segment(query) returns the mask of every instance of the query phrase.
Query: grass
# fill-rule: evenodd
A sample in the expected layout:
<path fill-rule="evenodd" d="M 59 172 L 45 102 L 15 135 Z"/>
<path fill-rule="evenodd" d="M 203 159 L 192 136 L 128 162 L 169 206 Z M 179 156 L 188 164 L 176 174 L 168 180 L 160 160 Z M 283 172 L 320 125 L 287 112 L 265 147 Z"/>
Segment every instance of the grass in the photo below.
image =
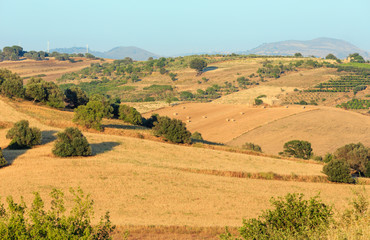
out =
<path fill-rule="evenodd" d="M 368 63 L 360 63 L 351 62 L 347 63 L 344 63 L 339 66 L 350 66 L 360 68 L 370 69 L 370 64 Z"/>

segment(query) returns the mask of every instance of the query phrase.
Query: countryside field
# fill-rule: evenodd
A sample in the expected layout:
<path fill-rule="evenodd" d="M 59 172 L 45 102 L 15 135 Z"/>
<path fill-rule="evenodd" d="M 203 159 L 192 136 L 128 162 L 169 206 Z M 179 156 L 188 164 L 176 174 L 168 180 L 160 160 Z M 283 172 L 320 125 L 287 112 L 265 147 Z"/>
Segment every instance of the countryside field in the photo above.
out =
<path fill-rule="evenodd" d="M 30 206 L 35 191 L 39 192 L 48 205 L 49 193 L 54 188 L 62 189 L 66 194 L 67 200 L 71 198 L 67 189 L 80 187 L 94 199 L 94 224 L 99 221 L 98 217 L 109 211 L 112 222 L 119 226 L 113 239 L 122 239 L 122 232 L 129 228 L 133 239 L 188 239 L 200 237 L 204 239 L 216 239 L 225 226 L 231 226 L 233 231 L 242 224 L 242 219 L 258 217 L 262 211 L 271 207 L 269 200 L 273 197 L 283 196 L 289 193 L 304 193 L 307 199 L 319 194 L 324 203 L 331 204 L 338 213 L 348 208 L 354 191 L 366 190 L 365 197 L 370 200 L 370 186 L 368 181 L 363 180 L 361 185 L 330 183 L 322 172 L 324 162 L 277 156 L 285 142 L 296 139 L 310 141 L 314 154 L 323 156 L 346 144 L 361 142 L 366 146 L 370 146 L 370 119 L 368 113 L 335 108 L 336 104 L 347 101 L 346 93 L 325 93 L 328 100 L 317 105 L 299 105 L 287 103 L 291 96 L 299 97 L 306 90 L 315 85 L 340 76 L 333 68 L 302 69 L 285 73 L 279 78 L 267 78 L 257 84 L 219 97 L 209 102 L 181 101 L 126 102 L 141 112 L 146 119 L 154 113 L 183 121 L 191 132 L 200 132 L 206 142 L 193 144 L 172 144 L 153 135 L 153 130 L 140 126 L 134 126 L 117 119 L 104 119 L 102 123 L 105 129 L 101 132 L 80 127 L 92 147 L 93 157 L 56 158 L 52 152 L 57 133 L 67 127 L 78 126 L 72 122 L 74 114 L 70 109 L 58 110 L 41 104 L 23 100 L 0 98 L 0 146 L 10 165 L 0 169 L 0 180 L 3 184 L 0 193 L 3 198 L 11 194 L 17 201 L 23 196 L 26 203 Z M 194 70 L 188 68 L 170 69 L 178 74 L 176 81 L 172 81 L 165 75 L 155 72 L 134 83 L 122 83 L 122 86 L 132 86 L 134 93 L 154 84 L 171 85 L 176 92 L 204 89 L 227 81 L 236 83 L 237 77 L 254 75 L 265 59 L 253 58 L 249 59 L 221 61 L 210 64 L 210 70 L 196 76 Z M 26 60 L 19 62 L 1 62 L 0 67 L 5 67 L 26 77 L 44 74 L 44 80 L 55 81 L 65 73 L 77 71 L 99 60 L 88 60 L 76 63 L 62 63 L 52 60 L 41 62 Z M 10 142 L 5 136 L 13 123 L 26 118 L 30 125 L 42 129 L 43 144 L 27 150 L 14 150 L 6 149 Z M 261 145 L 263 153 L 259 153 L 243 150 L 242 146 L 246 141 Z M 274 63 L 296 61 L 290 58 L 278 59 L 270 58 Z M 261 99 L 263 104 L 255 106 L 255 98 Z M 367 90 L 356 95 L 365 98 Z M 199 84 L 205 76 L 208 80 Z"/>

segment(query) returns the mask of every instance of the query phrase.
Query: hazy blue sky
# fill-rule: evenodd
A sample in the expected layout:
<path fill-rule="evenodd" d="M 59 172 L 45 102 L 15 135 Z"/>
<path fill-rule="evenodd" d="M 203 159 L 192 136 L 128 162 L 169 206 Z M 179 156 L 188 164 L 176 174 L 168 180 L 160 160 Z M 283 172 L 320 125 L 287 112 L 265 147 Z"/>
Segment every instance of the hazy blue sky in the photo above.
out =
<path fill-rule="evenodd" d="M 308 1 L 290 0 L 227 0 L 223 1 L 215 0 L 135 0 L 4 0 L 0 0 L 0 47 L 19 44 L 26 50 L 45 50 L 49 39 L 51 48 L 81 46 L 89 45 L 90 49 L 105 51 L 117 46 L 137 46 L 158 54 L 168 55 L 181 53 L 211 51 L 230 51 L 248 50 L 264 43 L 285 40 L 308 40 L 319 37 L 330 37 L 346 40 L 365 50 L 370 51 L 370 0 L 312 0 Z"/>

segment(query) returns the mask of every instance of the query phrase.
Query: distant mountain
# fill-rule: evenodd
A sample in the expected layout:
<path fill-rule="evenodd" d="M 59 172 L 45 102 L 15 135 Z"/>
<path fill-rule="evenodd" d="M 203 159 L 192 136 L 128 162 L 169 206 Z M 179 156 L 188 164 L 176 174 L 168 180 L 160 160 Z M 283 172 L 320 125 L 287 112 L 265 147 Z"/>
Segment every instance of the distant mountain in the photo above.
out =
<path fill-rule="evenodd" d="M 124 59 L 125 57 L 129 57 L 133 59 L 139 61 L 146 60 L 150 57 L 157 58 L 161 57 L 159 55 L 152 53 L 143 49 L 132 46 L 128 47 L 117 47 L 110 50 L 106 52 L 93 51 L 89 49 L 89 53 L 90 53 L 97 57 L 113 59 Z M 50 50 L 50 52 L 52 52 L 56 51 L 56 52 L 72 54 L 75 53 L 86 53 L 87 48 L 81 47 L 74 47 L 70 48 L 59 48 Z"/>
<path fill-rule="evenodd" d="M 370 53 L 367 52 L 359 48 L 348 42 L 342 40 L 330 38 L 318 38 L 313 40 L 305 41 L 299 41 L 293 40 L 277 42 L 269 43 L 265 43 L 255 48 L 250 50 L 242 53 L 264 55 L 292 55 L 299 52 L 305 56 L 309 56 L 324 57 L 331 53 L 337 57 L 342 59 L 346 58 L 349 54 L 354 53 L 358 53 L 365 58 L 370 59 Z"/>

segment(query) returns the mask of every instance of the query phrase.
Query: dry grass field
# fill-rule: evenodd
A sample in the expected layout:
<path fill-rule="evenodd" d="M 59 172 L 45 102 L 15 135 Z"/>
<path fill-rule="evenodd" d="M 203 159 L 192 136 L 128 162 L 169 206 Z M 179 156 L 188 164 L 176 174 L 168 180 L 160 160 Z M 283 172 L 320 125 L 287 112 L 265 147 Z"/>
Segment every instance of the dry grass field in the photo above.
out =
<path fill-rule="evenodd" d="M 5 68 L 10 70 L 18 74 L 22 77 L 29 77 L 36 76 L 42 74 L 46 76 L 41 77 L 47 81 L 54 81 L 61 76 L 66 73 L 74 72 L 90 66 L 91 63 L 100 63 L 100 60 L 94 60 L 83 58 L 77 58 L 74 60 L 83 60 L 82 62 L 78 62 L 72 63 L 68 61 L 58 61 L 53 58 L 49 58 L 49 60 L 39 61 L 27 59 L 19 61 L 8 61 L 0 62 L 0 68 Z M 106 62 L 110 62 L 113 60 L 106 59 Z"/>
<path fill-rule="evenodd" d="M 112 221 L 116 224 L 122 226 L 128 225 L 145 226 L 153 225 L 176 226 L 208 227 L 239 226 L 242 218 L 256 217 L 264 209 L 269 208 L 269 199 L 273 196 L 280 196 L 290 192 L 302 192 L 309 197 L 319 193 L 323 200 L 339 209 L 345 208 L 353 190 L 362 187 L 342 184 L 284 181 L 230 177 L 205 174 L 203 170 L 234 171 L 243 171 L 251 173 L 270 172 L 281 174 L 307 176 L 320 176 L 322 165 L 305 162 L 254 156 L 250 155 L 156 142 L 142 139 L 98 133 L 84 132 L 93 148 L 94 156 L 69 158 L 65 159 L 54 157 L 51 153 L 56 132 L 62 129 L 45 125 L 26 113 L 20 112 L 12 106 L 24 104 L 22 103 L 6 103 L 2 98 L 0 105 L 3 113 L 0 117 L 0 122 L 14 122 L 20 119 L 28 119 L 32 125 L 42 129 L 44 138 L 42 145 L 28 150 L 4 150 L 4 156 L 13 164 L 0 170 L 0 180 L 2 184 L 0 191 L 1 196 L 13 195 L 17 201 L 22 194 L 25 201 L 30 204 L 33 192 L 38 191 L 44 199 L 49 199 L 48 194 L 52 188 L 59 188 L 67 192 L 70 187 L 80 186 L 85 192 L 90 193 L 95 202 L 95 212 L 97 216 L 102 215 L 108 209 L 111 213 Z M 0 130 L 0 147 L 5 148 L 9 142 L 5 137 L 8 128 Z M 67 112 L 59 112 L 58 119 L 66 115 L 66 122 L 71 114 Z M 197 172 L 184 171 L 183 169 L 197 169 Z M 41 109 L 32 113 L 45 111 Z M 34 109 L 40 108 L 34 105 Z M 369 184 L 365 188 L 369 190 Z M 69 200 L 70 195 L 66 194 Z"/>

